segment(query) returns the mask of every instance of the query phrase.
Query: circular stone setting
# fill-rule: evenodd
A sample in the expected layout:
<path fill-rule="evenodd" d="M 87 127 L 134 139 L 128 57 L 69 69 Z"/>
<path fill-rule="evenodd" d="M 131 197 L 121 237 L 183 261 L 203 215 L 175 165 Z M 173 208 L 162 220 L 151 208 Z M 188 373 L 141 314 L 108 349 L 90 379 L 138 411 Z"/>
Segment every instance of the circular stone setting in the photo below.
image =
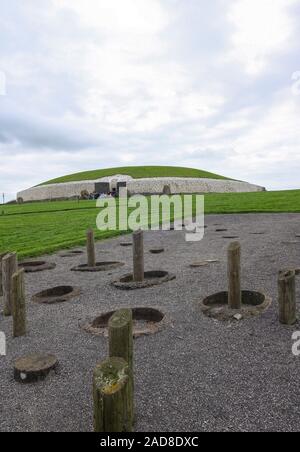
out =
<path fill-rule="evenodd" d="M 53 355 L 32 354 L 32 355 L 25 356 L 17 359 L 14 364 L 14 376 L 15 380 L 23 384 L 32 383 L 43 380 L 48 376 L 51 371 L 56 372 L 58 366 L 58 362 L 57 358 Z"/>
<path fill-rule="evenodd" d="M 60 257 L 73 257 L 78 256 L 83 254 L 83 251 L 79 250 L 74 250 L 70 251 L 67 251 L 67 252 L 60 255 Z"/>
<path fill-rule="evenodd" d="M 144 277 L 144 281 L 138 282 L 133 281 L 133 274 L 128 274 L 115 281 L 111 282 L 113 286 L 119 289 L 128 290 L 132 290 L 146 288 L 165 283 L 176 279 L 176 276 L 166 271 L 155 270 L 151 271 L 145 272 Z"/>
<path fill-rule="evenodd" d="M 95 267 L 90 267 L 86 264 L 80 265 L 72 268 L 71 271 L 82 272 L 95 272 L 108 271 L 124 266 L 124 263 L 118 262 L 97 262 Z"/>
<path fill-rule="evenodd" d="M 166 318 L 165 314 L 158 310 L 153 308 L 137 307 L 132 309 L 133 319 L 133 334 L 135 338 L 140 336 L 154 334 L 158 332 L 162 327 L 166 325 Z M 109 311 L 111 312 L 104 313 L 97 317 L 92 319 L 88 319 L 80 325 L 83 330 L 87 332 L 98 336 L 103 335 L 107 337 L 108 335 L 108 324 L 110 319 L 116 311 Z"/>
<path fill-rule="evenodd" d="M 153 254 L 160 254 L 164 252 L 165 251 L 163 247 L 158 247 L 150 249 L 150 253 Z"/>
<path fill-rule="evenodd" d="M 23 268 L 26 274 L 27 273 L 32 273 L 55 269 L 56 265 L 55 263 L 48 263 L 45 261 L 24 261 L 19 263 L 19 268 Z"/>
<path fill-rule="evenodd" d="M 70 286 L 60 286 L 48 289 L 33 296 L 32 299 L 35 302 L 43 304 L 55 304 L 69 301 L 71 299 L 80 295 L 81 292 L 79 288 L 74 287 Z"/>
<path fill-rule="evenodd" d="M 242 308 L 239 310 L 230 309 L 228 303 L 228 292 L 221 292 L 210 296 L 203 300 L 200 304 L 201 309 L 204 314 L 211 318 L 223 321 L 233 321 L 240 316 L 240 320 L 250 318 L 261 314 L 269 308 L 272 302 L 271 298 L 260 292 L 248 291 L 242 291 Z"/>

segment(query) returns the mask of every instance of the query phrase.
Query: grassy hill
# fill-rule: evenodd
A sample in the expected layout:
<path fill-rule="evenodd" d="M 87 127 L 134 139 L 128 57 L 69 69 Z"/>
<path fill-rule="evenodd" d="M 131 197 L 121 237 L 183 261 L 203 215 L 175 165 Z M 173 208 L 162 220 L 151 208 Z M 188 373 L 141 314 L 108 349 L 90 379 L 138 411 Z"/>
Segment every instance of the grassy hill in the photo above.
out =
<path fill-rule="evenodd" d="M 57 183 L 62 183 L 97 179 L 118 174 L 123 175 L 129 175 L 135 179 L 161 177 L 173 177 L 196 178 L 219 179 L 226 180 L 230 179 L 225 177 L 205 171 L 196 169 L 180 167 L 164 166 L 139 166 L 135 167 L 121 167 L 95 170 L 77 173 L 65 176 L 50 180 L 40 185 L 47 185 Z"/>

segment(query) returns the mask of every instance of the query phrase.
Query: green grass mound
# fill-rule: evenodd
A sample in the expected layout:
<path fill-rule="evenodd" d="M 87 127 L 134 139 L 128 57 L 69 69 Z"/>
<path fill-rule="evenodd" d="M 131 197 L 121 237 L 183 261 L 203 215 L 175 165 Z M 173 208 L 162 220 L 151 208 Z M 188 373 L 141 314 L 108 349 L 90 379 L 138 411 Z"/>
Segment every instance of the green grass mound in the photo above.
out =
<path fill-rule="evenodd" d="M 121 167 L 89 171 L 77 173 L 53 179 L 43 183 L 42 185 L 47 185 L 57 183 L 73 182 L 87 180 L 94 180 L 118 174 L 121 175 L 128 175 L 135 179 L 162 177 L 202 178 L 227 180 L 228 178 L 202 170 L 181 167 L 161 166 L 139 166 L 135 167 Z"/>

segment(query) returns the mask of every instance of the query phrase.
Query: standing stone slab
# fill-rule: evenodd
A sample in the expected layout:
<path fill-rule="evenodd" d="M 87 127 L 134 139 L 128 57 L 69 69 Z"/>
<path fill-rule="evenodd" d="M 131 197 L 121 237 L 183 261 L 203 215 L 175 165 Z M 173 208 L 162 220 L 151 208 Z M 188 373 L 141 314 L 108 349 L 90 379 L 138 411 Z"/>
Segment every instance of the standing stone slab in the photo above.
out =
<path fill-rule="evenodd" d="M 296 275 L 295 270 L 290 270 L 288 271 L 279 273 L 278 284 L 278 290 L 279 312 L 279 317 L 280 323 L 287 325 L 293 325 L 297 322 L 296 303 Z"/>
<path fill-rule="evenodd" d="M 234 242 L 229 245 L 228 252 L 228 301 L 230 309 L 241 309 L 242 303 L 241 280 L 241 246 L 239 242 Z"/>
<path fill-rule="evenodd" d="M 132 432 L 132 428 L 131 413 L 130 408 L 133 404 L 129 400 L 129 381 L 130 381 L 128 364 L 124 359 L 113 357 L 103 362 L 96 367 L 94 371 L 93 384 L 94 414 L 94 432 L 99 433 L 103 432 L 112 433 Z"/>
<path fill-rule="evenodd" d="M 16 253 L 12 253 L 5 256 L 2 260 L 3 296 L 3 301 L 4 305 L 3 312 L 4 316 L 11 316 L 12 312 L 12 275 L 18 271 L 17 257 Z"/>
<path fill-rule="evenodd" d="M 95 246 L 94 233 L 93 229 L 89 229 L 87 232 L 87 263 L 88 267 L 92 268 L 96 266 L 96 261 Z"/>
<path fill-rule="evenodd" d="M 144 267 L 144 244 L 143 231 L 140 230 L 133 233 L 133 281 L 136 282 L 143 282 L 144 280 L 144 276 L 145 272 Z"/>
<path fill-rule="evenodd" d="M 58 366 L 58 362 L 57 358 L 53 355 L 32 354 L 27 356 L 22 357 L 16 360 L 14 364 L 14 376 L 15 380 L 19 382 L 24 384 L 37 382 L 44 379 L 48 376 L 51 371 L 55 372 Z"/>
<path fill-rule="evenodd" d="M 25 272 L 23 268 L 13 275 L 12 280 L 12 304 L 13 326 L 13 337 L 20 337 L 26 335 L 26 312 L 25 289 L 25 280 L 24 276 Z"/>
<path fill-rule="evenodd" d="M 116 311 L 110 319 L 108 324 L 109 330 L 109 357 L 115 357 L 122 358 L 128 363 L 130 381 L 128 382 L 129 400 L 132 405 L 130 406 L 131 418 L 131 422 L 133 425 L 134 417 L 134 408 L 133 404 L 134 394 L 134 380 L 133 357 L 133 314 L 131 309 L 121 309 L 123 310 Z"/>

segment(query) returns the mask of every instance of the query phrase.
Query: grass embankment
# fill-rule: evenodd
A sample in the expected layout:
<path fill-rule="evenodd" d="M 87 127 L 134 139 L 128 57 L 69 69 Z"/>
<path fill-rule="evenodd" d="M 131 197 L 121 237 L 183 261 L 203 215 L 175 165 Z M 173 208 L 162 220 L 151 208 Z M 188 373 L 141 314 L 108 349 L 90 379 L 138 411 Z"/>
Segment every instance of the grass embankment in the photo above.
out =
<path fill-rule="evenodd" d="M 65 202 L 46 202 L 30 203 L 22 205 L 9 205 L 0 207 L 0 252 L 11 251 L 17 251 L 20 258 L 33 257 L 63 249 L 85 244 L 85 232 L 88 227 L 94 228 L 98 211 L 94 201 L 67 201 Z M 282 212 L 300 212 L 300 189 L 291 191 L 271 192 L 240 194 L 210 194 L 205 196 L 205 208 L 206 214 L 250 213 L 261 212 L 269 213 Z M 116 232 L 103 232 L 95 230 L 96 239 L 102 239 L 120 234 Z"/>
<path fill-rule="evenodd" d="M 230 179 L 225 177 L 205 171 L 196 169 L 180 167 L 162 166 L 141 166 L 139 167 L 123 167 L 104 169 L 82 172 L 61 177 L 45 182 L 40 185 L 47 185 L 57 183 L 73 182 L 87 180 L 94 180 L 118 174 L 121 175 L 128 175 L 135 179 L 162 177 L 172 177 L 195 178 L 221 179 L 223 180 Z"/>

